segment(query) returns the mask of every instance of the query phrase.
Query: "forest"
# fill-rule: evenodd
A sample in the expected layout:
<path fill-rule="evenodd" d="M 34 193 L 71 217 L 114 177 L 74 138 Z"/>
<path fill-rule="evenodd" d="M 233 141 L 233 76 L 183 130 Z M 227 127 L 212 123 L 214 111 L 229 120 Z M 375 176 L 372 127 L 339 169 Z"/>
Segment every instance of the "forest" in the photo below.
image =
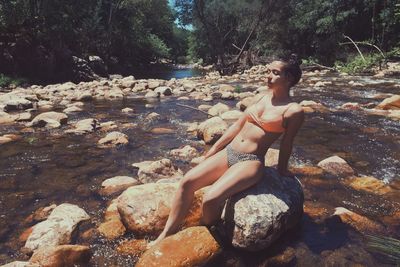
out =
<path fill-rule="evenodd" d="M 37 82 L 83 81 L 114 73 L 126 75 L 145 69 L 152 63 L 191 63 L 214 64 L 222 75 L 240 70 L 239 65 L 249 66 L 267 59 L 272 56 L 288 53 L 298 53 L 305 63 L 316 63 L 326 66 L 347 67 L 351 70 L 365 70 L 388 59 L 398 59 L 400 52 L 400 2 L 396 0 L 284 0 L 280 1 L 264 0 L 177 0 L 169 2 L 165 0 L 88 0 L 84 1 L 70 0 L 0 0 L 0 80 L 25 80 Z"/>

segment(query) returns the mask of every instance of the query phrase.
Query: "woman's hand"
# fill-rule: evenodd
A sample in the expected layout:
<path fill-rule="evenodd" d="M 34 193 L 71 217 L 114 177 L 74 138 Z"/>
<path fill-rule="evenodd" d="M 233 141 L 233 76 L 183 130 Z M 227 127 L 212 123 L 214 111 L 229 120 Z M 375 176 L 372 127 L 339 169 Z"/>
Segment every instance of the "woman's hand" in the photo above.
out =
<path fill-rule="evenodd" d="M 217 153 L 218 152 L 216 148 L 214 147 L 216 146 L 212 146 L 204 155 L 205 159 L 208 158 L 213 155 Z"/>

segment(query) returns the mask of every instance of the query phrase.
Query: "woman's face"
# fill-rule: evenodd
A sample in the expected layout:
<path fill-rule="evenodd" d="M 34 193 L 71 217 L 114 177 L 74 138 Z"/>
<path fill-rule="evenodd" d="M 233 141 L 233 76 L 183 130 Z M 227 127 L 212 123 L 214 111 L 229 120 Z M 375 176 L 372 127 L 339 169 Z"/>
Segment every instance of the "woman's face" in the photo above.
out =
<path fill-rule="evenodd" d="M 286 89 L 290 87 L 290 80 L 289 78 L 284 71 L 285 64 L 283 62 L 279 61 L 275 61 L 273 62 L 267 66 L 267 84 L 269 88 L 274 90 L 277 89 Z"/>

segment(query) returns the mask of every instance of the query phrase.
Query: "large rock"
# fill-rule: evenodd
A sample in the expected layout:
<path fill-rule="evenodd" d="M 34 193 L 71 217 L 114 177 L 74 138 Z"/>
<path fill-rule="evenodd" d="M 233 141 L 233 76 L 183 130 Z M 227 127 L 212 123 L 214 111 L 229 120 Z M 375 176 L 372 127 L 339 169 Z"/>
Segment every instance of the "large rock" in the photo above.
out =
<path fill-rule="evenodd" d="M 170 178 L 180 178 L 184 176 L 181 170 L 175 167 L 169 159 L 162 159 L 155 161 L 146 161 L 132 164 L 133 167 L 138 168 L 138 178 L 140 182 L 145 183 L 154 182 L 161 179 Z"/>
<path fill-rule="evenodd" d="M 208 110 L 208 114 L 211 116 L 218 116 L 224 113 L 225 112 L 229 111 L 230 107 L 225 104 L 221 103 L 218 103 L 212 107 Z"/>
<path fill-rule="evenodd" d="M 280 176 L 275 169 L 267 168 L 265 171 L 265 177 L 256 186 L 235 195 L 228 200 L 224 213 L 225 233 L 232 243 L 234 247 L 250 251 L 256 251 L 264 249 L 268 247 L 286 231 L 295 225 L 300 221 L 303 211 L 303 205 L 304 197 L 300 182 L 293 178 Z"/>
<path fill-rule="evenodd" d="M 28 125 L 29 127 L 33 126 L 34 127 L 42 127 L 57 128 L 61 126 L 59 125 L 65 124 L 67 123 L 68 117 L 66 114 L 57 112 L 46 112 L 40 114 L 33 119 Z"/>
<path fill-rule="evenodd" d="M 236 120 L 240 118 L 242 116 L 243 112 L 236 110 L 231 110 L 233 111 L 229 111 L 225 112 L 221 115 L 219 116 L 224 120 Z"/>
<path fill-rule="evenodd" d="M 362 176 L 364 177 L 351 177 L 342 182 L 349 186 L 355 189 L 355 190 L 359 190 L 379 195 L 384 195 L 392 191 L 392 188 L 384 183 L 383 181 L 378 179 L 374 177 L 366 176 Z"/>
<path fill-rule="evenodd" d="M 6 94 L 0 95 L 0 105 L 3 106 L 3 110 L 6 111 L 21 110 L 28 109 L 33 107 L 33 103 L 29 100 L 22 96 L 20 96 L 12 92 Z"/>
<path fill-rule="evenodd" d="M 207 228 L 203 226 L 192 227 L 179 232 L 176 234 L 168 237 L 152 247 L 144 253 L 135 266 L 138 267 L 161 267 L 196 266 L 203 266 L 217 255 L 221 250 L 220 246 L 210 233 Z"/>
<path fill-rule="evenodd" d="M 223 134 L 227 129 L 228 128 L 228 124 L 219 117 L 215 117 L 207 120 L 201 123 L 198 128 L 197 135 L 198 138 L 203 140 L 208 144 L 212 144 L 216 142 Z"/>
<path fill-rule="evenodd" d="M 119 193 L 125 190 L 131 186 L 136 185 L 139 183 L 135 178 L 127 176 L 116 176 L 105 180 L 101 185 L 100 194 L 104 196 L 108 196 Z"/>
<path fill-rule="evenodd" d="M 110 147 L 120 145 L 124 145 L 129 143 L 127 135 L 120 132 L 118 132 L 114 131 L 109 133 L 103 138 L 98 141 L 98 144 L 102 147 Z"/>
<path fill-rule="evenodd" d="M 178 183 L 150 183 L 148 184 L 140 185 L 129 188 L 120 195 L 117 199 L 118 210 L 125 225 L 129 230 L 142 235 L 147 234 L 159 234 L 163 229 L 169 214 L 173 198 L 178 187 Z M 197 191 L 191 208 L 184 222 L 184 226 L 194 226 L 199 225 L 201 214 L 201 207 L 203 192 L 205 192 L 202 190 Z"/>
<path fill-rule="evenodd" d="M 333 175 L 338 176 L 344 176 L 353 175 L 354 171 L 346 161 L 338 156 L 332 156 L 330 157 L 325 159 L 316 164 L 320 167 L 325 171 Z"/>
<path fill-rule="evenodd" d="M 82 266 L 88 266 L 89 261 L 91 257 L 90 249 L 88 246 L 76 245 L 61 245 L 56 247 L 51 246 L 39 249 L 34 253 L 29 261 L 33 264 L 37 264 L 43 267 L 49 267 Z"/>
<path fill-rule="evenodd" d="M 88 214 L 82 209 L 75 205 L 65 203 L 58 206 L 53 210 L 48 219 L 35 225 L 33 228 L 32 232 L 25 244 L 25 248 L 33 251 L 42 247 L 49 246 L 55 246 L 64 244 L 68 244 L 71 240 L 71 236 L 79 222 L 86 220 L 90 218 Z"/>
<path fill-rule="evenodd" d="M 390 109 L 400 109 L 400 95 L 393 95 L 392 97 L 384 99 L 376 108 L 379 109 L 387 110 Z"/>

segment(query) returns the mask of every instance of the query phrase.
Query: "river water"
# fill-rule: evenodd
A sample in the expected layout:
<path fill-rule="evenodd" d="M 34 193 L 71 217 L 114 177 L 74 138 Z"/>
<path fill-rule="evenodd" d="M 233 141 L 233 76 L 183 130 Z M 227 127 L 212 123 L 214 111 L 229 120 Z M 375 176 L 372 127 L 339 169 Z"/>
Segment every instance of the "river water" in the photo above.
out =
<path fill-rule="evenodd" d="M 97 141 L 106 134 L 98 132 L 81 136 L 65 134 L 65 129 L 24 131 L 25 125 L 0 126 L 0 135 L 11 133 L 22 135 L 20 140 L 2 145 L 0 151 L 0 264 L 28 258 L 19 250 L 25 244 L 18 240 L 21 233 L 31 225 L 24 220 L 38 208 L 66 202 L 76 204 L 89 213 L 91 221 L 80 226 L 79 234 L 74 240 L 77 244 L 89 244 L 93 252 L 92 266 L 132 266 L 137 259 L 119 254 L 114 250 L 121 240 L 134 237 L 129 234 L 116 241 L 108 241 L 96 235 L 88 239 L 83 233 L 95 227 L 103 221 L 103 213 L 111 199 L 99 196 L 98 191 L 103 180 L 119 175 L 136 176 L 136 170 L 131 167 L 132 163 L 169 157 L 168 152 L 172 149 L 188 144 L 203 150 L 196 137 L 186 132 L 188 123 L 206 120 L 205 114 L 178 106 L 177 103 L 193 106 L 223 102 L 234 107 L 237 101 L 222 101 L 206 102 L 190 100 L 182 101 L 170 96 L 152 103 L 155 108 L 149 109 L 144 106 L 149 102 L 139 96 L 115 101 L 95 101 L 86 104 L 83 112 L 69 115 L 69 123 L 88 118 L 97 118 L 100 122 L 113 121 L 119 126 L 118 130 L 129 136 L 129 145 L 105 150 L 97 147 Z M 315 166 L 320 161 L 333 155 L 338 155 L 346 160 L 360 176 L 366 175 L 375 177 L 398 189 L 400 182 L 400 122 L 381 116 L 368 114 L 363 111 L 336 109 L 345 102 L 371 103 L 377 104 L 382 100 L 375 97 L 379 94 L 386 93 L 399 94 L 398 80 L 376 79 L 361 77 L 346 78 L 335 76 L 327 76 L 323 79 L 334 83 L 318 89 L 304 84 L 293 89 L 293 99 L 298 102 L 305 100 L 315 100 L 332 110 L 325 113 L 318 112 L 307 114 L 305 122 L 295 141 L 293 155 L 290 162 L 292 166 L 310 165 Z M 275 255 L 289 255 L 291 259 L 286 266 L 350 266 L 358 264 L 366 266 L 391 266 L 384 258 L 369 251 L 365 243 L 365 236 L 332 216 L 335 207 L 344 207 L 383 225 L 388 229 L 384 235 L 400 238 L 400 222 L 388 223 L 393 214 L 400 211 L 400 200 L 399 191 L 383 196 L 355 190 L 345 185 L 341 179 L 321 175 L 313 176 L 297 173 L 305 191 L 305 205 L 319 211 L 317 216 L 305 213 L 300 224 L 281 238 L 268 250 L 256 253 L 243 253 L 228 247 L 210 266 L 267 266 Z M 143 124 L 143 118 L 152 111 L 162 115 L 161 120 Z M 155 127 L 162 127 L 174 129 L 170 134 L 154 134 L 149 131 Z M 122 115 L 120 110 L 127 107 L 135 108 L 135 114 Z M 189 162 L 177 161 L 177 165 L 186 172 L 189 168 Z M 352 87 L 348 84 L 350 80 L 362 83 L 363 87 Z M 254 83 L 254 90 L 261 84 Z M 127 122 L 135 125 L 127 126 Z"/>

